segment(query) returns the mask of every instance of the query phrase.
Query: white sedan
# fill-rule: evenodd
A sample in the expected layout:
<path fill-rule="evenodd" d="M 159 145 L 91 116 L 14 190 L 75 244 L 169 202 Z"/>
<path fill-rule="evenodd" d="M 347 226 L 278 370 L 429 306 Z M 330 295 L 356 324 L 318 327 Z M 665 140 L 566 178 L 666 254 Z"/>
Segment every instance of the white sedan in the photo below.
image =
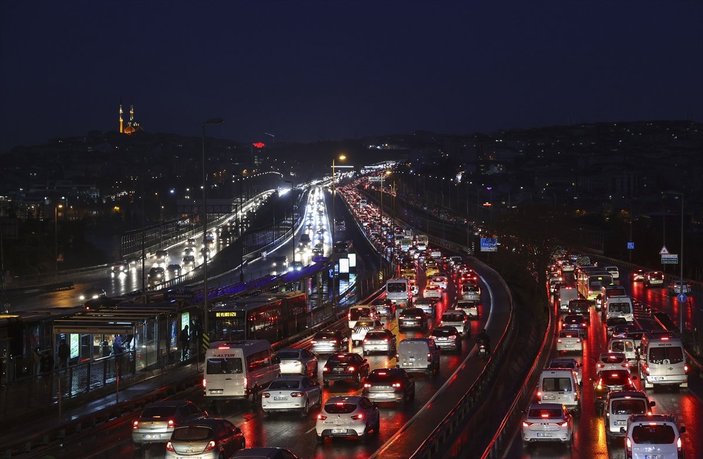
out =
<path fill-rule="evenodd" d="M 436 298 L 441 299 L 442 297 L 442 290 L 439 286 L 431 284 L 424 289 L 423 296 L 425 298 Z"/>
<path fill-rule="evenodd" d="M 549 441 L 565 443 L 570 446 L 572 441 L 573 427 L 573 422 L 571 416 L 563 405 L 551 403 L 532 403 L 529 408 L 522 424 L 522 439 L 525 445 L 532 442 L 543 441 Z"/>
<path fill-rule="evenodd" d="M 261 403 L 262 412 L 267 413 L 275 411 L 299 411 L 302 416 L 306 416 L 312 407 L 321 406 L 321 389 L 318 383 L 305 376 L 298 376 L 284 375 L 273 381 L 269 385 L 267 389 L 262 392 Z"/>

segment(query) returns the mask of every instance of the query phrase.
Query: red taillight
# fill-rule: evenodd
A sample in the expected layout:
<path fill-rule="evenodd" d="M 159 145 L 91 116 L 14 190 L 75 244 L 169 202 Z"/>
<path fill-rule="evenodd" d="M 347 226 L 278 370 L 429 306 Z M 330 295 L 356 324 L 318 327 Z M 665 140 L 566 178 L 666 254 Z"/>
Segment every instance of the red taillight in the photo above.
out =
<path fill-rule="evenodd" d="M 351 372 L 355 371 L 355 367 L 353 366 L 349 366 L 348 368 L 347 366 L 347 371 Z"/>
<path fill-rule="evenodd" d="M 400 388 L 402 386 L 401 383 L 394 383 L 393 382 L 392 387 L 396 388 Z"/>
<path fill-rule="evenodd" d="M 557 343 L 561 343 L 562 341 L 563 340 L 559 339 L 558 338 Z"/>
<path fill-rule="evenodd" d="M 262 395 L 263 398 L 270 398 L 270 393 L 266 392 L 263 392 Z"/>
<path fill-rule="evenodd" d="M 687 373 L 688 373 L 689 368 L 687 364 L 685 364 L 684 367 L 684 372 Z"/>
<path fill-rule="evenodd" d="M 350 417 L 354 420 L 363 420 L 364 417 L 362 413 L 358 413 L 360 414 L 353 415 Z"/>
<path fill-rule="evenodd" d="M 328 367 L 324 367 L 323 370 L 323 372 L 328 372 L 329 370 L 329 368 Z"/>
<path fill-rule="evenodd" d="M 175 452 L 175 449 L 174 449 L 171 441 L 168 441 L 166 445 L 166 450 L 170 452 Z"/>
<path fill-rule="evenodd" d="M 138 420 L 134 420 L 133 423 L 133 429 L 137 429 L 139 424 L 139 421 Z"/>
<path fill-rule="evenodd" d="M 598 390 L 602 390 L 602 379 L 599 379 L 597 384 L 597 388 Z"/>
<path fill-rule="evenodd" d="M 216 442 L 213 440 L 211 440 L 207 445 L 204 451 L 205 452 L 211 451 L 215 449 L 216 445 Z"/>
<path fill-rule="evenodd" d="M 626 447 L 629 453 L 629 450 L 630 452 L 632 448 L 632 444 L 630 438 L 626 438 Z"/>
<path fill-rule="evenodd" d="M 305 395 L 301 392 L 292 392 L 291 395 L 291 397 L 296 398 L 302 397 Z"/>
<path fill-rule="evenodd" d="M 562 427 L 564 428 L 568 427 L 568 421 L 566 421 L 564 422 L 559 424 L 561 428 Z"/>
<path fill-rule="evenodd" d="M 677 440 L 677 447 L 680 452 L 682 448 L 682 442 L 680 436 Z"/>
<path fill-rule="evenodd" d="M 175 425 L 175 421 L 173 419 L 169 419 L 168 422 L 168 426 L 169 428 L 173 428 Z"/>
<path fill-rule="evenodd" d="M 541 400 L 542 394 L 541 390 L 540 392 L 539 390 L 537 393 L 537 399 L 540 400 Z"/>
<path fill-rule="evenodd" d="M 370 388 L 371 386 L 371 384 L 367 383 L 365 383 L 364 386 L 364 388 Z"/>
<path fill-rule="evenodd" d="M 203 378 L 202 385 L 202 386 L 204 390 L 207 386 L 207 382 L 205 378 Z"/>
<path fill-rule="evenodd" d="M 529 427 L 533 424 L 530 422 L 525 421 L 522 423 L 523 427 Z"/>
<path fill-rule="evenodd" d="M 318 341 L 313 340 L 311 342 L 313 345 L 318 343 L 316 342 Z"/>
<path fill-rule="evenodd" d="M 320 420 L 326 420 L 327 418 L 328 417 L 322 414 L 318 414 L 317 419 Z"/>

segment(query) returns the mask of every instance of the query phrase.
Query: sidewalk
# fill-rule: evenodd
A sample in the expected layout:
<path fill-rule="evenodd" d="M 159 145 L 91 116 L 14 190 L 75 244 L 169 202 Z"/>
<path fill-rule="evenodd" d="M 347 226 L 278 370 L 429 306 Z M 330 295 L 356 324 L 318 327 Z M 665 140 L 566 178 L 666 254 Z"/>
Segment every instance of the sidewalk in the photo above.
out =
<path fill-rule="evenodd" d="M 67 401 L 59 417 L 59 406 L 55 404 L 33 410 L 20 417 L 4 417 L 0 422 L 0 454 L 10 457 L 39 445 L 80 431 L 128 412 L 136 411 L 150 401 L 163 398 L 180 391 L 199 384 L 200 378 L 195 363 L 173 367 L 155 373 L 143 380 L 123 389 L 116 393 L 114 385 L 106 390 L 91 392 L 92 397 L 87 396 L 80 399 Z M 5 387 L 0 389 L 0 397 L 12 397 L 12 389 Z"/>

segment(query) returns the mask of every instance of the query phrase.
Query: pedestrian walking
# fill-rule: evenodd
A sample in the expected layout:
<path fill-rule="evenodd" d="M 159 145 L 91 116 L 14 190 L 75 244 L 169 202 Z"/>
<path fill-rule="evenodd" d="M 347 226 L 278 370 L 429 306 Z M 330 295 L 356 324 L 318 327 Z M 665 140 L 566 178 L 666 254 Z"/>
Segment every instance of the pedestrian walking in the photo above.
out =
<path fill-rule="evenodd" d="M 185 325 L 180 334 L 179 339 L 179 343 L 181 347 L 182 356 L 181 354 L 181 360 L 186 360 L 187 355 L 189 347 L 190 338 L 188 325 Z"/>

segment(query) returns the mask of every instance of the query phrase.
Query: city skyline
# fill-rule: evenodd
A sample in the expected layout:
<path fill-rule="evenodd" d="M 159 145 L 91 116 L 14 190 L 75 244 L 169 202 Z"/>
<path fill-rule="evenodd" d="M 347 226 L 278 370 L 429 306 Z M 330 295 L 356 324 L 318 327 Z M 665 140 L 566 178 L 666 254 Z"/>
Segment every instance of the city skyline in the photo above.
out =
<path fill-rule="evenodd" d="M 258 4 L 216 3 L 189 10 L 184 2 L 117 2 L 54 4 L 47 2 L 8 5 L 0 23 L 0 60 L 7 70 L 0 78 L 3 102 L 0 111 L 0 151 L 19 144 L 37 144 L 58 136 L 82 135 L 91 130 L 117 130 L 117 109 L 121 100 L 137 108 L 137 119 L 146 131 L 195 135 L 204 120 L 218 115 L 227 122 L 211 130 L 214 136 L 242 141 L 265 140 L 269 132 L 284 141 L 312 141 L 411 132 L 417 129 L 457 134 L 580 123 L 658 119 L 703 120 L 703 62 L 703 33 L 698 26 L 703 18 L 703 6 L 688 1 L 638 3 L 636 10 L 627 5 L 591 1 L 586 9 L 575 3 L 542 2 L 536 5 L 508 2 L 501 5 L 427 4 L 412 2 L 377 4 L 263 2 Z"/>

